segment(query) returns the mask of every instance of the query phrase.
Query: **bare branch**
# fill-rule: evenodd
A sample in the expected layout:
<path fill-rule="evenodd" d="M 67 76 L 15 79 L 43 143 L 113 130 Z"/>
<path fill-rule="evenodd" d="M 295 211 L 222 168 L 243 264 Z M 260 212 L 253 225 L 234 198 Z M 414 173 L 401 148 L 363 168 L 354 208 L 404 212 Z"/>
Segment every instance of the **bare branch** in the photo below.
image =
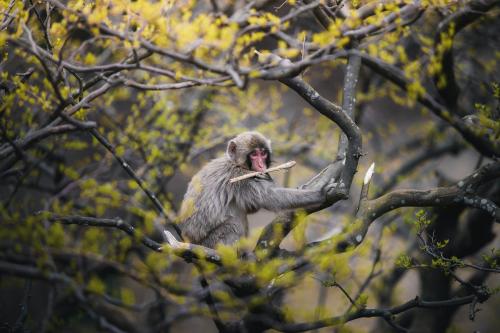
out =
<path fill-rule="evenodd" d="M 446 187 L 440 187 L 428 190 L 397 190 L 372 200 L 363 201 L 360 206 L 356 221 L 346 227 L 342 233 L 340 238 L 331 238 L 317 242 L 308 243 L 308 248 L 313 248 L 323 246 L 337 252 L 343 252 L 358 246 L 363 240 L 371 223 L 379 217 L 398 208 L 405 207 L 436 207 L 458 205 L 463 205 L 480 209 L 486 212 L 498 222 L 500 221 L 500 207 L 490 200 L 473 194 L 477 187 L 485 183 L 500 177 L 500 163 L 497 162 L 486 165 L 452 186 Z"/>
<path fill-rule="evenodd" d="M 110 219 L 79 216 L 61 216 L 49 213 L 47 220 L 64 224 L 74 224 L 84 226 L 91 226 L 120 229 L 131 236 L 136 236 L 136 233 L 139 233 L 139 240 L 147 247 L 157 252 L 162 252 L 165 250 L 165 246 L 155 241 L 143 234 L 138 232 L 136 228 L 119 218 Z M 182 243 L 186 246 L 172 247 L 172 252 L 177 255 L 187 260 L 198 259 L 202 259 L 220 265 L 221 263 L 221 259 L 218 253 L 214 250 L 193 244 L 186 243 Z"/>
<path fill-rule="evenodd" d="M 411 300 L 405 303 L 395 307 L 387 309 L 362 309 L 347 315 L 327 318 L 313 322 L 303 323 L 280 323 L 267 318 L 262 318 L 262 320 L 269 324 L 274 329 L 284 332 L 302 332 L 324 327 L 328 327 L 340 325 L 359 318 L 371 318 L 375 317 L 390 318 L 393 316 L 409 310 L 413 308 L 426 308 L 430 309 L 434 308 L 453 307 L 469 304 L 476 299 L 476 295 L 470 295 L 468 296 L 438 301 L 427 301 L 421 300 L 418 296 Z"/>
<path fill-rule="evenodd" d="M 500 163 L 491 163 L 478 170 L 468 177 L 449 187 L 441 187 L 429 190 L 399 190 L 391 192 L 376 199 L 368 201 L 365 213 L 365 219 L 372 220 L 388 212 L 399 207 L 445 206 L 460 204 L 471 207 L 478 208 L 485 211 L 497 220 L 500 216 L 500 209 L 493 202 L 488 199 L 480 197 L 474 194 L 474 190 L 480 185 L 484 183 L 500 177 Z"/>

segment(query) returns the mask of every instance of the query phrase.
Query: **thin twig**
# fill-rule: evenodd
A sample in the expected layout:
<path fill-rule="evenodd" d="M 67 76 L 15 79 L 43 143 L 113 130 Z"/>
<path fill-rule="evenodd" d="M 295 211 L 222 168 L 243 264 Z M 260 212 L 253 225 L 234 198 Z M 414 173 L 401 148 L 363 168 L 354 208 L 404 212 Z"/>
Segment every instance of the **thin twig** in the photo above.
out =
<path fill-rule="evenodd" d="M 233 183 L 246 179 L 267 174 L 273 172 L 289 169 L 296 165 L 296 161 L 290 161 L 275 167 L 270 168 L 263 172 L 253 172 L 237 177 L 230 179 L 230 183 Z"/>

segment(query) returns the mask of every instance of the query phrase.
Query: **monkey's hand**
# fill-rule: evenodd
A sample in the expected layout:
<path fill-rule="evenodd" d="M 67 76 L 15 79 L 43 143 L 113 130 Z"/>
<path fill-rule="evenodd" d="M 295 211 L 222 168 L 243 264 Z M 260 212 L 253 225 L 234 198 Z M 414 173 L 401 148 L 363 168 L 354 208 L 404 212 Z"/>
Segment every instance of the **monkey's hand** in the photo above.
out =
<path fill-rule="evenodd" d="M 345 191 L 342 191 L 343 187 L 341 181 L 340 183 L 337 179 L 331 178 L 322 188 L 322 193 L 323 193 L 325 197 L 325 201 L 327 202 L 335 199 L 338 198 L 338 199 L 345 198 Z"/>

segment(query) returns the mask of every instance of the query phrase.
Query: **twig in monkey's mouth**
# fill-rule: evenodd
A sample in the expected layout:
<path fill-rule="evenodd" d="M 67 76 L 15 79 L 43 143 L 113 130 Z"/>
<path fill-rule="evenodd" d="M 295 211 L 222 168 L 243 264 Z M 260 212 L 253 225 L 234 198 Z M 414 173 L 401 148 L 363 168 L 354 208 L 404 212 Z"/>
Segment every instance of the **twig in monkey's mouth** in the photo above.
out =
<path fill-rule="evenodd" d="M 290 161 L 283 164 L 270 168 L 263 172 L 253 172 L 237 177 L 230 179 L 230 183 L 234 183 L 245 179 L 251 178 L 255 176 L 263 175 L 269 173 L 282 170 L 289 169 L 296 165 L 296 161 Z"/>

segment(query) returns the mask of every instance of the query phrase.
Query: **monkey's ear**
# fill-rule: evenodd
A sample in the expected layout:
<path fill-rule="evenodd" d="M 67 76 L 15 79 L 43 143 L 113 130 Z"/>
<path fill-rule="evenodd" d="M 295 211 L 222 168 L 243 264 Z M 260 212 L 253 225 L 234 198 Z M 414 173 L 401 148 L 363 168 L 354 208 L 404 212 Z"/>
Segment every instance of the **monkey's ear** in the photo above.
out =
<path fill-rule="evenodd" d="M 232 141 L 229 141 L 227 149 L 227 153 L 226 151 L 228 158 L 230 158 L 232 160 L 236 160 L 236 156 L 237 146 L 235 141 L 231 140 Z"/>

